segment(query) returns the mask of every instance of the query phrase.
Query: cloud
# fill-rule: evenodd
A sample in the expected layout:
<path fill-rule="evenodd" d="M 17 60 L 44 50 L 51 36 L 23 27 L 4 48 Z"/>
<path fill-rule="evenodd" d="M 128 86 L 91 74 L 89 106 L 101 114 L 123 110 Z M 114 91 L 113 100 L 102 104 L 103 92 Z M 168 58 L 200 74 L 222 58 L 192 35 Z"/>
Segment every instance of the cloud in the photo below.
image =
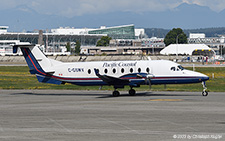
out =
<path fill-rule="evenodd" d="M 17 6 L 17 1 L 15 0 L 1 0 L 0 8 L 3 10 L 5 9 L 12 8 L 16 6 Z"/>
<path fill-rule="evenodd" d="M 73 15 L 83 15 L 92 13 L 93 14 L 98 14 L 104 12 L 123 11 L 141 12 L 150 11 L 163 11 L 172 8 L 180 4 L 176 1 L 178 0 L 138 0 L 140 1 L 134 0 L 115 0 L 111 1 L 105 0 L 77 0 L 76 3 L 76 8 L 72 9 L 70 5 L 67 10 L 63 11 L 61 14 L 65 15 L 66 14 L 70 16 Z"/>
<path fill-rule="evenodd" d="M 40 6 L 40 3 L 36 2 L 37 1 L 32 1 L 31 3 L 32 7 L 36 7 Z"/>
<path fill-rule="evenodd" d="M 137 0 L 83 0 L 30 0 L 1 0 L 1 3 L 0 8 L 3 9 L 12 8 L 21 5 L 26 5 L 40 13 L 47 14 L 52 14 L 64 16 L 68 17 L 79 16 L 87 14 L 96 14 L 109 12 L 120 11 L 130 11 L 138 13 L 149 11 L 164 11 L 170 9 L 172 9 L 183 3 L 196 4 L 203 6 L 207 6 L 211 8 L 213 10 L 218 12 L 224 9 L 225 7 L 225 0 Z"/>
<path fill-rule="evenodd" d="M 219 12 L 220 12 L 220 11 L 225 9 L 225 0 L 181 0 L 184 2 L 190 4 L 196 4 L 202 6 L 207 6 L 214 11 Z"/>

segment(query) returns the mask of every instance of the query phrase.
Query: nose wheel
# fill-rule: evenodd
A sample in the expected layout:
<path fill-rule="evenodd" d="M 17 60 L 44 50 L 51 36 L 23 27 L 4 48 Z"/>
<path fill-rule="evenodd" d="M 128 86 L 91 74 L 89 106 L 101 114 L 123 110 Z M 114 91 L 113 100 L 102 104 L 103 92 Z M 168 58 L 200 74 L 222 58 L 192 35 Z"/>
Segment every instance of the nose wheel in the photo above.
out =
<path fill-rule="evenodd" d="M 202 82 L 203 88 L 202 96 L 208 96 L 208 92 L 206 91 L 207 89 L 205 81 Z"/>
<path fill-rule="evenodd" d="M 203 91 L 202 94 L 203 96 L 207 96 L 208 94 L 208 92 L 207 91 Z"/>

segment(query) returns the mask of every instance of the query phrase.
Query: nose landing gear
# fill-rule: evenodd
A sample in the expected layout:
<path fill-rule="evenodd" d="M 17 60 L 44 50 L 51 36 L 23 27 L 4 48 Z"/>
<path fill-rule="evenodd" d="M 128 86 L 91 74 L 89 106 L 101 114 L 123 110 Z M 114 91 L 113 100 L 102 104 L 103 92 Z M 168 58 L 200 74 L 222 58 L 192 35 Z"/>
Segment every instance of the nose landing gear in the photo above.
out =
<path fill-rule="evenodd" d="M 207 89 L 205 81 L 202 81 L 203 89 L 202 95 L 205 96 L 209 95 L 208 94 L 207 90 L 206 92 Z"/>

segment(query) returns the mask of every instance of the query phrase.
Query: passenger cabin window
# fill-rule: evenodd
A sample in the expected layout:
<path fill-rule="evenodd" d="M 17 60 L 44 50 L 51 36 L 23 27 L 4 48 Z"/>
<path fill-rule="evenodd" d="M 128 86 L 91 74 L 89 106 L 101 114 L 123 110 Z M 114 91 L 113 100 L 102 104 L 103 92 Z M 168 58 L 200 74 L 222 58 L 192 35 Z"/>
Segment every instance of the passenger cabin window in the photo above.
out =
<path fill-rule="evenodd" d="M 91 70 L 89 68 L 88 70 L 88 74 L 91 74 Z"/>
<path fill-rule="evenodd" d="M 116 73 L 116 69 L 114 67 L 113 72 L 114 73 Z"/>
<path fill-rule="evenodd" d="M 106 68 L 104 71 L 107 75 L 108 71 Z"/>
<path fill-rule="evenodd" d="M 124 73 L 124 68 L 122 68 L 121 71 L 121 73 Z"/>
<path fill-rule="evenodd" d="M 130 68 L 130 73 L 133 73 L 133 68 Z"/>
<path fill-rule="evenodd" d="M 149 73 L 150 73 L 150 69 L 148 68 L 146 68 L 146 72 Z"/>
<path fill-rule="evenodd" d="M 140 73 L 141 72 L 141 68 L 138 68 L 138 72 Z"/>

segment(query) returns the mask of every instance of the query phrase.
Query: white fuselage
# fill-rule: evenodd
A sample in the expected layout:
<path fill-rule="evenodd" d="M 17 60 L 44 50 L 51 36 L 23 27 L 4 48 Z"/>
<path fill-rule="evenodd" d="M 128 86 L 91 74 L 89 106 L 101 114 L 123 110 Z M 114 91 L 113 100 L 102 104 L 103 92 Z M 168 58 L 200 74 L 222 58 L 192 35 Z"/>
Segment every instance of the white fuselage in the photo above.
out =
<path fill-rule="evenodd" d="M 38 46 L 34 46 L 27 43 L 22 43 L 13 46 L 13 52 L 16 53 L 19 47 L 20 47 L 23 54 L 30 70 L 30 73 L 36 75 L 39 82 L 45 83 L 58 84 L 63 84 L 68 83 L 85 86 L 97 86 L 110 85 L 114 86 L 113 96 L 118 96 L 121 94 L 115 89 L 122 88 L 126 85 L 130 86 L 129 95 L 135 95 L 135 91 L 132 87 L 138 87 L 141 85 L 164 84 L 180 84 L 195 83 L 204 82 L 203 85 L 204 90 L 202 91 L 203 96 L 207 96 L 208 94 L 206 90 L 205 83 L 209 78 L 209 77 L 203 74 L 197 72 L 191 71 L 185 69 L 180 65 L 171 61 L 161 60 L 135 61 L 110 61 L 88 62 L 83 62 L 65 63 L 47 58 L 41 51 Z"/>
<path fill-rule="evenodd" d="M 62 81 L 69 82 L 80 85 L 95 85 L 94 82 L 98 82 L 96 85 L 101 85 L 99 82 L 101 81 L 95 73 L 93 69 L 98 69 L 100 74 L 109 76 L 113 77 L 122 78 L 122 76 L 135 73 L 146 73 L 146 75 L 150 75 L 152 80 L 152 84 L 163 84 L 186 83 L 195 83 L 200 82 L 205 80 L 203 79 L 208 79 L 208 76 L 197 72 L 191 71 L 184 69 L 178 64 L 170 61 L 162 60 L 149 60 L 145 61 L 114 61 L 84 62 L 68 63 L 64 63 L 54 66 L 55 73 L 52 75 L 58 76 L 58 79 Z M 139 83 L 144 83 L 145 79 L 143 78 L 139 78 L 129 77 L 130 80 Z M 86 81 L 88 83 L 82 83 Z"/>
<path fill-rule="evenodd" d="M 30 69 L 30 74 L 36 74 L 39 82 L 57 84 L 70 83 L 78 85 L 112 85 L 118 87 L 123 87 L 126 85 L 133 87 L 137 87 L 141 85 L 152 84 L 175 84 L 196 83 L 205 81 L 209 79 L 209 77 L 203 74 L 197 72 L 186 70 L 180 65 L 171 61 L 161 60 L 134 61 L 110 61 L 88 62 L 83 62 L 65 63 L 50 59 L 45 56 L 40 50 L 37 46 L 25 45 L 14 46 L 14 51 L 16 51 L 17 47 L 20 46 L 21 50 Z"/>

